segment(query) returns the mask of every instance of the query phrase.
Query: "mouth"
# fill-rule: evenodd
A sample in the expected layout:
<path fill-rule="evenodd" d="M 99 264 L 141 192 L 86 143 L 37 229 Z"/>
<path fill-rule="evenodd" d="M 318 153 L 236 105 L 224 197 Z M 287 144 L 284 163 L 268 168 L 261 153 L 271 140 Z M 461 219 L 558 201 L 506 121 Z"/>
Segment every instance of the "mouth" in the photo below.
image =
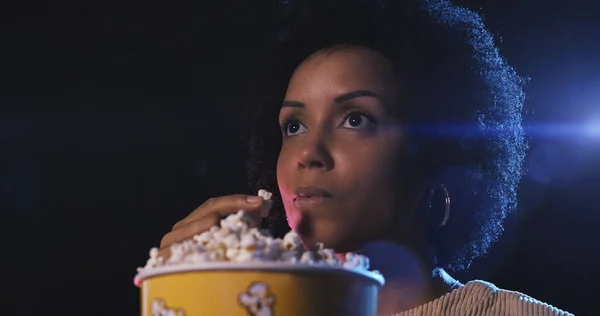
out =
<path fill-rule="evenodd" d="M 309 207 L 326 202 L 328 200 L 334 196 L 331 193 L 321 188 L 314 186 L 305 186 L 297 189 L 295 193 L 292 197 L 293 203 L 297 208 L 301 209 Z"/>

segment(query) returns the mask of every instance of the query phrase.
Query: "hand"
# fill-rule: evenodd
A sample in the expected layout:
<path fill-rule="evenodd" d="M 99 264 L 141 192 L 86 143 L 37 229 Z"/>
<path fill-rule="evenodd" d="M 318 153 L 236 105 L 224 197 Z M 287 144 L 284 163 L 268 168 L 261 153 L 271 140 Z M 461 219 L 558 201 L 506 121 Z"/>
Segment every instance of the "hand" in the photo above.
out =
<path fill-rule="evenodd" d="M 251 218 L 253 218 L 255 223 L 260 223 L 261 217 L 261 210 L 266 206 L 263 197 L 238 194 L 240 195 L 231 195 L 214 198 L 210 198 L 185 218 L 174 225 L 171 232 L 167 233 L 161 240 L 159 255 L 166 260 L 170 255 L 170 247 L 172 244 L 182 242 L 208 230 L 213 226 L 218 224 L 222 218 L 228 215 L 242 210 L 246 211 Z"/>

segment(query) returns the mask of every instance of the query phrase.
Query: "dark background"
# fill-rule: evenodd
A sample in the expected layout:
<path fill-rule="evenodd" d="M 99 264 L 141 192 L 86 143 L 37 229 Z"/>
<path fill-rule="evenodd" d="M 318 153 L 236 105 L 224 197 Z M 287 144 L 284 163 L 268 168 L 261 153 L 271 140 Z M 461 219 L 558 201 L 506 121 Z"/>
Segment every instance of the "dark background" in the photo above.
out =
<path fill-rule="evenodd" d="M 261 73 L 261 57 L 276 33 L 272 16 L 277 7 L 276 1 L 176 2 L 149 3 L 142 1 L 73 0 L 42 3 L 21 2 L 3 3 L 0 12 L 0 230 L 2 281 L 0 301 L 3 315 L 43 315 L 63 309 L 63 315 L 138 315 L 138 292 L 132 281 L 136 267 L 144 264 L 149 250 L 170 227 L 209 197 L 247 191 L 243 166 L 245 148 L 239 136 L 242 119 L 238 113 Z M 580 315 L 593 315 L 599 304 L 597 298 L 600 216 L 600 133 L 589 132 L 595 116 L 600 127 L 600 6 L 589 0 L 550 1 L 459 1 L 484 14 L 492 31 L 499 36 L 502 52 L 521 74 L 531 76 L 526 122 L 532 147 L 528 160 L 530 171 L 522 183 L 520 212 L 508 220 L 506 236 L 487 258 L 476 261 L 468 275 L 461 275 L 461 280 L 486 279 L 501 287 L 520 291 Z"/>

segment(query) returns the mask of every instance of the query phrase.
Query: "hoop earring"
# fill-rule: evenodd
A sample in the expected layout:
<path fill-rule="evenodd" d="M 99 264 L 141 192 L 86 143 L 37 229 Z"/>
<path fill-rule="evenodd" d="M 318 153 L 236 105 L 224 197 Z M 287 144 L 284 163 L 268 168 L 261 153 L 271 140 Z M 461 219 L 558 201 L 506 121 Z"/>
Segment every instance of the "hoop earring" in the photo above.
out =
<path fill-rule="evenodd" d="M 445 207 L 445 211 L 443 220 L 442 221 L 437 227 L 438 228 L 445 226 L 448 221 L 450 213 L 450 197 L 447 189 L 442 183 L 438 186 L 441 187 L 444 194 Z M 429 206 L 429 210 L 431 213 L 432 208 L 433 196 L 436 190 L 436 187 L 435 187 L 431 189 L 430 194 L 428 208 Z"/>

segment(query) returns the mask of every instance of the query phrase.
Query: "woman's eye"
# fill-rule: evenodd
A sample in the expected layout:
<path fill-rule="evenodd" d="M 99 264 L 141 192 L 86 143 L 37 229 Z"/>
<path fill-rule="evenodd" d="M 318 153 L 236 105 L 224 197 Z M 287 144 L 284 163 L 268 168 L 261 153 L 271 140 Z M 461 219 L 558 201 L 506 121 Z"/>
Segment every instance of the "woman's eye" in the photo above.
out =
<path fill-rule="evenodd" d="M 284 134 L 284 136 L 292 136 L 306 132 L 306 127 L 296 120 L 290 120 L 292 121 L 285 122 L 282 126 L 282 130 Z"/>
<path fill-rule="evenodd" d="M 374 122 L 370 119 L 364 115 L 356 113 L 352 114 L 351 114 L 346 117 L 343 123 L 343 128 L 358 129 L 365 130 L 373 128 Z"/>

